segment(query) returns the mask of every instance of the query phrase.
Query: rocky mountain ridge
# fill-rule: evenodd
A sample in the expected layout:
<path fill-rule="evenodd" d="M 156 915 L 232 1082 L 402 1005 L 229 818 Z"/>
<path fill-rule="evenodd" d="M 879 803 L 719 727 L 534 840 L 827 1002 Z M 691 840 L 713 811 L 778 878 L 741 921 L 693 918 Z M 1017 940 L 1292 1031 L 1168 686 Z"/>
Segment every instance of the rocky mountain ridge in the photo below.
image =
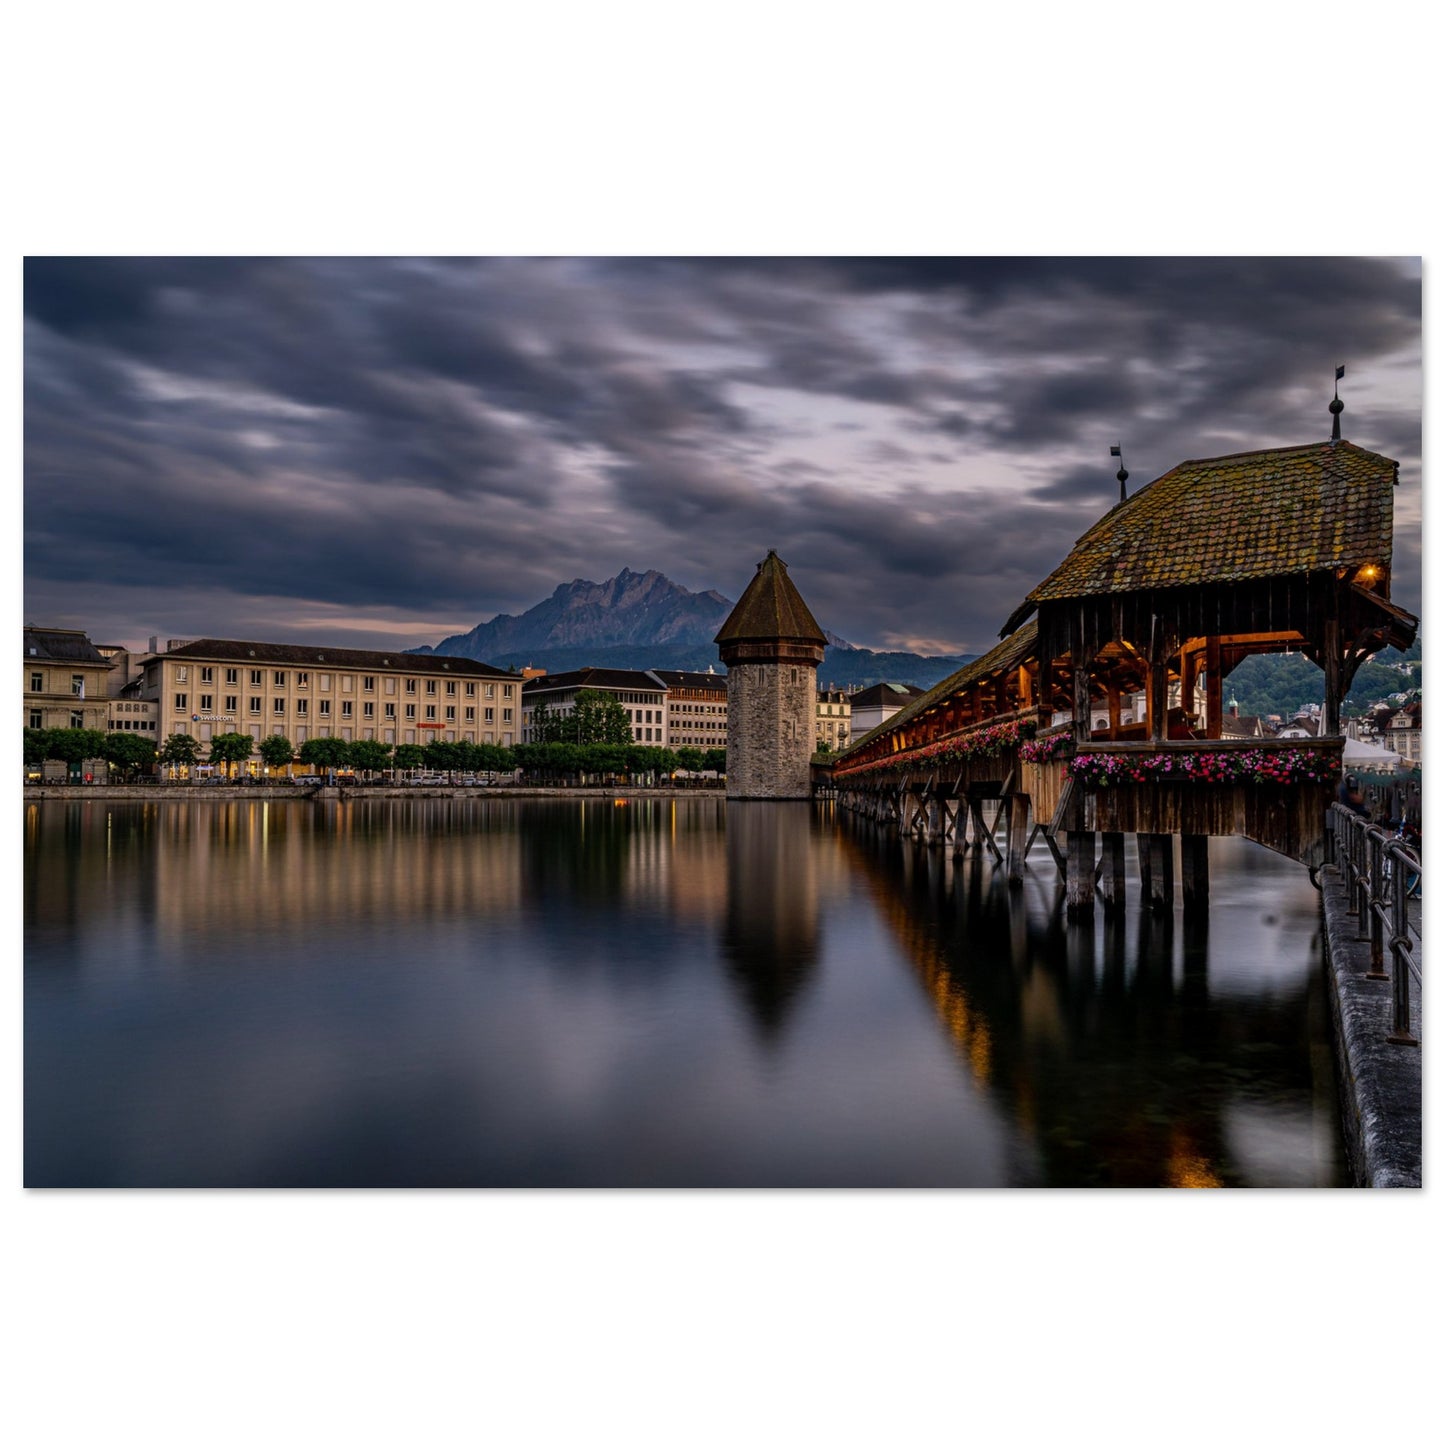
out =
<path fill-rule="evenodd" d="M 581 578 L 559 585 L 550 596 L 520 615 L 502 614 L 464 633 L 412 651 L 464 657 L 504 667 L 538 666 L 554 672 L 583 666 L 656 667 L 723 671 L 713 639 L 735 603 L 715 590 L 694 593 L 655 570 L 638 573 L 626 569 L 601 583 Z M 828 645 L 819 675 L 820 685 L 864 685 L 885 680 L 931 686 L 966 660 L 958 657 L 924 657 L 909 653 L 873 653 L 827 631 Z"/>

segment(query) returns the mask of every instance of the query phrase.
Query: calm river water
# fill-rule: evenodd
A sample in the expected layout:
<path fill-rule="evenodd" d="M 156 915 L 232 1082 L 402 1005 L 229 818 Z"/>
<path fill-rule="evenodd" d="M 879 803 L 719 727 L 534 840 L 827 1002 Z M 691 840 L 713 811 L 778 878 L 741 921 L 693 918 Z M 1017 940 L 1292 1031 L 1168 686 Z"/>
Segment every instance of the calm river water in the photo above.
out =
<path fill-rule="evenodd" d="M 28 1186 L 1324 1186 L 1345 1184 L 1314 894 L 1302 869 L 1240 840 L 1215 840 L 1208 929 L 1155 922 L 1134 905 L 1120 924 L 1064 925 L 1055 866 L 1039 845 L 1024 889 L 1011 894 L 991 869 L 907 849 L 828 806 L 681 799 L 130 803 L 47 802 L 25 806 L 25 1179 Z"/>

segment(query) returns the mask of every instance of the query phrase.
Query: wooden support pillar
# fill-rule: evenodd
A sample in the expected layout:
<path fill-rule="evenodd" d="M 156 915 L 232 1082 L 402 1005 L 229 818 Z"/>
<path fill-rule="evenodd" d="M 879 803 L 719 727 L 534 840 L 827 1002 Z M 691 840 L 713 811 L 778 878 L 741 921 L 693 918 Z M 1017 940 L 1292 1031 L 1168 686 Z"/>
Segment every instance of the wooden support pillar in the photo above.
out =
<path fill-rule="evenodd" d="M 1321 720 L 1322 736 L 1337 737 L 1340 733 L 1340 719 L 1342 699 L 1342 659 L 1339 622 L 1332 618 L 1325 622 L 1322 664 L 1324 673 L 1324 697 Z"/>
<path fill-rule="evenodd" d="M 1180 866 L 1182 885 L 1184 914 L 1187 919 L 1208 913 L 1209 905 L 1208 836 L 1184 833 L 1180 839 Z"/>
<path fill-rule="evenodd" d="M 1150 876 L 1148 904 L 1151 911 L 1172 914 L 1175 876 L 1173 834 L 1150 834 L 1141 836 L 1141 844 L 1147 845 L 1149 857 L 1149 872 Z"/>
<path fill-rule="evenodd" d="M 1180 703 L 1181 709 L 1187 716 L 1195 712 L 1194 699 L 1200 654 L 1198 648 L 1193 648 L 1181 654 L 1181 682 Z"/>
<path fill-rule="evenodd" d="M 1008 886 L 1013 889 L 1022 887 L 1028 836 L 1028 829 L 1031 800 L 1028 793 L 1016 792 L 1008 796 L 1007 865 Z"/>
<path fill-rule="evenodd" d="M 1222 652 L 1218 636 L 1207 640 L 1205 660 L 1206 674 L 1206 736 L 1216 740 L 1222 736 L 1222 721 L 1223 715 L 1221 667 Z"/>
<path fill-rule="evenodd" d="M 1102 869 L 1100 877 L 1100 887 L 1106 914 L 1116 914 L 1125 908 L 1125 853 L 1124 834 L 1119 832 L 1107 832 L 1102 835 Z"/>
<path fill-rule="evenodd" d="M 1068 833 L 1066 885 L 1066 912 L 1070 919 L 1086 919 L 1092 917 L 1094 909 L 1095 871 L 1095 835 L 1092 831 L 1076 830 Z"/>
<path fill-rule="evenodd" d="M 943 810 L 942 801 L 936 793 L 929 797 L 927 805 L 927 820 L 925 840 L 929 848 L 941 846 L 944 837 Z"/>
<path fill-rule="evenodd" d="M 1120 690 L 1116 685 L 1110 684 L 1107 688 L 1109 727 L 1109 735 L 1112 740 L 1117 739 L 1121 725 L 1121 699 Z"/>

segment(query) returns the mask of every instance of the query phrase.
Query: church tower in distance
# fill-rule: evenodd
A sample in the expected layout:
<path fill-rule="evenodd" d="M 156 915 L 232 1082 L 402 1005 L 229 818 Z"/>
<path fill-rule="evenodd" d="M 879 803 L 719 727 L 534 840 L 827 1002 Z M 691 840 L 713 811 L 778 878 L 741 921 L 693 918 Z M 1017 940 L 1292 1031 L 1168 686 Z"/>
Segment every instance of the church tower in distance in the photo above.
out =
<path fill-rule="evenodd" d="M 714 640 L 728 672 L 727 798 L 732 799 L 805 799 L 811 796 L 810 760 L 815 748 L 816 674 L 827 640 L 788 575 L 786 564 L 771 549 Z"/>

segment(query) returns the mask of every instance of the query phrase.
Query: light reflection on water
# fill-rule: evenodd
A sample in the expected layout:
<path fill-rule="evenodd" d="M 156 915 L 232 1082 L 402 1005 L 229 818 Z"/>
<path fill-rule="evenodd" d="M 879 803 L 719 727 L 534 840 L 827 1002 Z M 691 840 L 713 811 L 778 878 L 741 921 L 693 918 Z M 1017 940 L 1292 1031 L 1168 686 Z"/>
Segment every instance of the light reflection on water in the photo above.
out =
<path fill-rule="evenodd" d="M 26 807 L 26 1184 L 33 1185 L 428 1185 L 525 1186 L 1324 1185 L 1344 1183 L 1319 964 L 1315 897 L 1301 869 L 1240 841 L 1215 841 L 1210 925 L 1188 932 L 1132 908 L 1121 923 L 1064 924 L 1052 861 L 1035 853 L 1024 890 L 1010 894 L 991 869 L 908 848 L 821 804 L 742 804 L 686 797 L 609 802 L 461 800 L 167 804 L 48 803 Z"/>

